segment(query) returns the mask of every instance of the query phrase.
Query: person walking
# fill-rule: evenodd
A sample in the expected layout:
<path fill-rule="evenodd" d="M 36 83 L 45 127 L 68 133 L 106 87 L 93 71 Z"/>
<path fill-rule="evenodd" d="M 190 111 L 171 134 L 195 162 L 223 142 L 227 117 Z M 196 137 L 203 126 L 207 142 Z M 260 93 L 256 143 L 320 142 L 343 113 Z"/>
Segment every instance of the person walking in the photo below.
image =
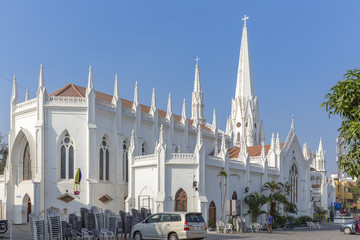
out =
<path fill-rule="evenodd" d="M 359 235 L 360 235 L 360 217 L 358 217 L 356 221 L 356 223 Z"/>
<path fill-rule="evenodd" d="M 274 221 L 273 215 L 272 217 L 270 213 L 268 213 L 267 222 L 267 228 L 269 233 L 273 232 L 272 231 L 272 228 Z"/>

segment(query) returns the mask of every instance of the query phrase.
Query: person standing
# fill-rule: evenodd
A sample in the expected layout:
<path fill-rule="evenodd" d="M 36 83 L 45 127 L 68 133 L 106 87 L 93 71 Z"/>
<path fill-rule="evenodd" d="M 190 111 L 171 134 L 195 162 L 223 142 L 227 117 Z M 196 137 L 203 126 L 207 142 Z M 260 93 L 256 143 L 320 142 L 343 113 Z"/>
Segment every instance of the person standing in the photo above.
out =
<path fill-rule="evenodd" d="M 272 231 L 272 228 L 274 220 L 273 215 L 272 217 L 270 213 L 268 213 L 267 222 L 267 228 L 269 233 L 273 232 Z"/>
<path fill-rule="evenodd" d="M 356 220 L 356 223 L 359 235 L 360 235 L 360 218 L 359 216 Z"/>

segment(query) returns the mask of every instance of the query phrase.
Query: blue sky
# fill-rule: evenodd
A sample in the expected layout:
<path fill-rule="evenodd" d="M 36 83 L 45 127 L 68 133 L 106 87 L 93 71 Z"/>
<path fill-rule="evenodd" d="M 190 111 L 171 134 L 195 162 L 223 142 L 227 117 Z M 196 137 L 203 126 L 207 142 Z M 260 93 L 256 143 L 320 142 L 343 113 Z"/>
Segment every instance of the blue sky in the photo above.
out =
<path fill-rule="evenodd" d="M 11 94 L 11 78 L 16 73 L 18 84 L 19 101 L 24 101 L 26 88 L 30 90 L 30 98 L 35 97 L 38 82 L 39 64 L 44 64 L 46 89 L 50 93 L 69 83 L 86 86 L 89 65 L 93 67 L 95 89 L 112 95 L 115 75 L 119 73 L 120 97 L 132 100 L 135 81 L 139 83 L 140 102 L 144 104 L 150 104 L 152 88 L 156 88 L 158 108 L 166 109 L 168 93 L 172 93 L 174 113 L 181 113 L 182 100 L 186 97 L 189 116 L 196 56 L 200 57 L 200 71 L 205 104 L 205 116 L 211 123 L 213 109 L 216 109 L 219 128 L 225 129 L 226 119 L 230 112 L 232 98 L 235 91 L 236 76 L 244 14 L 249 15 L 248 28 L 255 93 L 259 98 L 260 115 L 264 122 L 267 144 L 273 132 L 279 132 L 281 140 L 285 141 L 291 122 L 291 114 L 295 115 L 295 128 L 302 145 L 305 141 L 314 152 L 317 148 L 321 136 L 326 151 L 328 171 L 336 173 L 335 152 L 337 129 L 341 121 L 337 118 L 329 119 L 325 111 L 319 108 L 324 96 L 335 83 L 341 79 L 346 70 L 358 67 L 360 52 L 359 43 L 360 1 L 287 1 L 208 1 L 203 0 L 189 1 L 146 1 L 0 1 L 0 101 L 2 112 L 0 119 L 0 131 L 6 134 L 9 130 L 9 102 Z"/>

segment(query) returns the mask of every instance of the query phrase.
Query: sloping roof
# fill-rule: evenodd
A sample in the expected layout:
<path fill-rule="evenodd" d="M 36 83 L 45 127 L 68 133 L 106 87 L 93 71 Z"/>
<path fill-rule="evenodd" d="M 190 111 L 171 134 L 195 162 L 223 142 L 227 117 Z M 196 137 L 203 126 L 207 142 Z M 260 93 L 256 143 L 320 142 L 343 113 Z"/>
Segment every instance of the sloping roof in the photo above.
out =
<path fill-rule="evenodd" d="M 62 96 L 81 97 L 85 97 L 86 95 L 86 88 L 70 83 L 50 94 L 48 95 L 53 96 Z M 96 99 L 102 101 L 111 103 L 113 98 L 113 96 L 100 92 L 95 91 L 96 95 Z M 132 108 L 133 102 L 128 100 L 124 99 L 121 98 L 122 105 L 123 107 Z M 149 113 L 150 109 L 150 107 L 142 104 L 140 104 L 141 111 L 147 113 Z M 165 118 L 166 118 L 166 112 L 158 109 L 158 113 L 160 117 Z M 174 114 L 173 113 L 174 120 L 178 122 L 180 122 L 182 118 L 181 116 Z M 211 129 L 205 125 L 204 124 L 200 124 L 201 128 L 204 129 L 211 131 Z M 192 119 L 188 119 L 189 126 L 193 124 L 193 120 Z"/>
<path fill-rule="evenodd" d="M 261 150 L 262 146 L 261 145 L 257 145 L 255 146 L 247 147 L 247 151 L 248 151 L 250 157 L 262 156 L 261 155 Z M 240 147 L 234 147 L 230 149 L 228 149 L 229 157 L 230 158 L 238 158 L 240 151 Z M 270 149 L 271 145 L 269 143 L 268 145 L 264 145 L 265 149 L 265 151 L 266 155 L 267 155 Z M 280 143 L 280 146 L 282 149 L 285 143 Z"/>

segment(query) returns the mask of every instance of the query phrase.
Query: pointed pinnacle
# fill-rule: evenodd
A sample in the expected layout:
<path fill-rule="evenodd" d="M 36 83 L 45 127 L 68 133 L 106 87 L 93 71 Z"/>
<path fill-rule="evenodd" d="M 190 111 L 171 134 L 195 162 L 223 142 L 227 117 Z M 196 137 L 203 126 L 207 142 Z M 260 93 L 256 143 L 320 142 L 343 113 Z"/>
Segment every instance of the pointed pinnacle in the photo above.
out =
<path fill-rule="evenodd" d="M 40 67 L 39 82 L 39 89 L 45 87 L 44 78 L 43 66 L 41 63 Z"/>
<path fill-rule="evenodd" d="M 136 81 L 134 93 L 134 104 L 138 104 L 139 103 L 138 88 L 138 82 Z"/>
<path fill-rule="evenodd" d="M 86 87 L 90 90 L 93 89 L 94 85 L 93 87 L 93 79 L 92 68 L 90 65 L 89 69 L 88 82 L 88 87 Z"/>
<path fill-rule="evenodd" d="M 25 101 L 28 101 L 29 99 L 29 91 L 30 90 L 26 89 Z"/>
<path fill-rule="evenodd" d="M 187 118 L 186 107 L 186 102 L 185 97 L 183 101 L 182 114 L 182 118 L 185 119 Z"/>
<path fill-rule="evenodd" d="M 214 108 L 213 115 L 213 119 L 212 126 L 215 128 L 217 128 L 217 120 L 216 115 L 216 111 Z"/>
<path fill-rule="evenodd" d="M 194 90 L 192 91 L 197 92 L 201 92 L 201 86 L 200 77 L 199 66 L 200 65 L 196 64 L 195 74 L 194 83 Z"/>
<path fill-rule="evenodd" d="M 118 80 L 118 76 L 116 73 L 115 78 L 114 93 L 113 97 L 117 99 L 119 98 L 119 93 Z"/>
<path fill-rule="evenodd" d="M 13 79 L 12 94 L 12 100 L 15 100 L 15 98 L 17 102 L 17 88 L 16 75 L 14 75 Z"/>
<path fill-rule="evenodd" d="M 170 114 L 171 116 L 172 112 L 172 106 L 171 93 L 169 93 L 168 101 L 167 110 L 167 114 Z"/>
<path fill-rule="evenodd" d="M 154 111 L 156 108 L 156 101 L 155 88 L 153 88 L 152 95 L 151 107 Z"/>

